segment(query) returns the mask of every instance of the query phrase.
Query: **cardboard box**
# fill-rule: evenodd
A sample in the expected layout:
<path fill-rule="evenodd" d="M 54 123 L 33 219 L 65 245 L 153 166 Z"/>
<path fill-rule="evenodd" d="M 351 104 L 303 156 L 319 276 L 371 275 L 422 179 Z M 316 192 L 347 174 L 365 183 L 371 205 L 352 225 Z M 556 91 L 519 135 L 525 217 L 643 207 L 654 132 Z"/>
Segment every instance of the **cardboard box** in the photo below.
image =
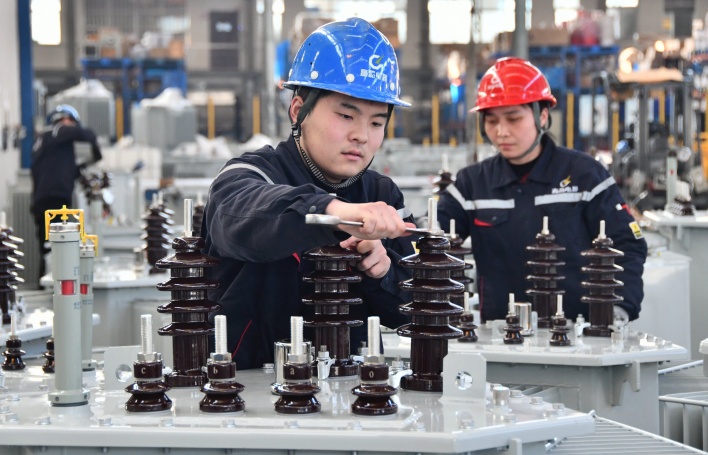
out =
<path fill-rule="evenodd" d="M 543 29 L 537 28 L 535 29 L 529 29 L 528 34 L 529 46 L 567 46 L 570 42 L 570 34 L 566 29 L 560 28 L 549 28 Z"/>
<path fill-rule="evenodd" d="M 148 52 L 148 56 L 151 58 L 161 59 L 168 58 L 168 49 L 166 48 L 157 47 L 155 48 L 151 48 Z"/>
<path fill-rule="evenodd" d="M 184 41 L 180 39 L 174 38 L 169 41 L 167 49 L 168 58 L 173 59 L 184 59 L 185 52 L 184 51 Z"/>

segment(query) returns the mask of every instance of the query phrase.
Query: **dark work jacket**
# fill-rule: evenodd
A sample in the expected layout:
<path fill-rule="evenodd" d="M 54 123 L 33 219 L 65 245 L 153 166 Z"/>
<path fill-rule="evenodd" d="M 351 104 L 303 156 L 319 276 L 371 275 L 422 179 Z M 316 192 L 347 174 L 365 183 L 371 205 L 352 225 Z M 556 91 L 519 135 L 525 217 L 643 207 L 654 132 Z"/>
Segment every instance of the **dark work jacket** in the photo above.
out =
<path fill-rule="evenodd" d="M 74 146 L 75 142 L 90 142 L 93 162 L 101 160 L 102 155 L 94 134 L 92 130 L 76 125 L 68 125 L 56 124 L 45 129 L 34 143 L 31 168 L 33 184 L 33 203 L 36 204 L 47 199 L 71 201 L 73 193 L 75 180 L 80 176 L 80 168 L 76 161 Z"/>
<path fill-rule="evenodd" d="M 202 226 L 202 235 L 206 242 L 205 253 L 222 261 L 218 266 L 204 271 L 209 277 L 220 282 L 220 287 L 208 295 L 222 306 L 221 313 L 227 316 L 228 344 L 239 369 L 256 368 L 273 361 L 274 342 L 290 337 L 290 316 L 313 314 L 311 306 L 304 306 L 301 299 L 307 289 L 302 276 L 315 268 L 302 254 L 315 247 L 336 243 L 350 237 L 329 227 L 305 224 L 305 215 L 309 213 L 323 214 L 327 205 L 336 197 L 315 179 L 299 155 L 294 141 L 291 137 L 274 148 L 268 146 L 229 161 L 211 185 Z M 391 259 L 391 268 L 383 279 L 373 279 L 365 276 L 360 284 L 350 287 L 361 295 L 364 304 L 348 307 L 352 318 L 364 321 L 362 326 L 351 329 L 351 348 L 355 353 L 360 341 L 366 341 L 366 317 L 378 315 L 383 325 L 394 328 L 409 322 L 398 310 L 407 295 L 399 290 L 398 282 L 411 278 L 411 273 L 398 265 L 399 258 L 415 253 L 410 237 L 382 241 Z M 390 178 L 368 170 L 354 184 L 337 192 L 337 197 L 348 202 L 358 203 L 382 201 L 398 209 L 406 221 L 412 221 L 412 217 L 406 213 L 402 193 Z M 306 332 L 304 337 L 312 340 L 311 334 Z"/>
<path fill-rule="evenodd" d="M 581 271 L 581 267 L 588 264 L 588 260 L 581 257 L 581 252 L 591 248 L 591 243 L 599 235 L 600 221 L 605 220 L 605 233 L 625 255 L 615 262 L 625 269 L 615 277 L 625 285 L 615 292 L 625 300 L 619 305 L 626 310 L 632 320 L 638 318 L 643 295 L 642 272 L 647 253 L 647 246 L 635 221 L 629 212 L 613 178 L 602 165 L 587 154 L 557 146 L 547 137 L 542 141 L 543 149 L 537 162 L 525 178 L 518 178 L 507 160 L 499 154 L 463 169 L 457 174 L 456 181 L 441 196 L 438 206 L 438 219 L 443 229 L 448 230 L 451 218 L 456 220 L 456 230 L 464 239 L 470 235 L 477 272 L 477 285 L 480 296 L 480 312 L 483 320 L 504 319 L 508 309 L 509 293 L 514 293 L 516 301 L 530 301 L 525 292 L 534 286 L 525 277 L 532 271 L 525 263 L 531 258 L 525 248 L 536 241 L 535 236 L 542 231 L 544 215 L 549 217 L 549 231 L 556 236 L 556 243 L 566 248 L 558 257 L 566 263 L 558 272 L 566 277 L 558 283 L 565 291 L 563 302 L 566 316 L 573 319 L 579 314 L 588 315 L 588 306 L 579 299 L 588 292 L 580 283 L 589 277 Z"/>

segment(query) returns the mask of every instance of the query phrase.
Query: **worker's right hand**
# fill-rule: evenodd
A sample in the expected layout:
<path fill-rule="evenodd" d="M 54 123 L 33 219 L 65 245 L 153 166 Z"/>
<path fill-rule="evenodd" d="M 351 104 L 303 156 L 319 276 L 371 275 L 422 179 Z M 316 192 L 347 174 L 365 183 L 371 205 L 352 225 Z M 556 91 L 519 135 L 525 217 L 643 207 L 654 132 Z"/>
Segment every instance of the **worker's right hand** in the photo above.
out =
<path fill-rule="evenodd" d="M 409 235 L 405 230 L 407 226 L 394 207 L 388 205 L 383 202 L 377 202 L 356 204 L 348 203 L 335 199 L 325 208 L 325 214 L 338 216 L 342 220 L 357 221 L 365 223 L 362 227 L 357 226 L 339 225 L 340 229 L 355 237 L 365 240 L 373 240 L 387 238 L 394 238 L 402 236 Z"/>

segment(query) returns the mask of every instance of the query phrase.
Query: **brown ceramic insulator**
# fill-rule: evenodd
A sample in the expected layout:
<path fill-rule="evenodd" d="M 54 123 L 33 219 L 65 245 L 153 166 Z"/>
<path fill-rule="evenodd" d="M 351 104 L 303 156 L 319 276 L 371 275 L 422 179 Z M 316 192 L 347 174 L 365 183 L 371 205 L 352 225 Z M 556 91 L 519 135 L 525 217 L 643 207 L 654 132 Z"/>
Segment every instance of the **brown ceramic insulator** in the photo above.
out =
<path fill-rule="evenodd" d="M 675 215 L 682 216 L 690 216 L 695 215 L 695 208 L 690 197 L 686 198 L 685 196 L 676 196 L 673 202 L 668 203 L 666 207 L 667 211 Z"/>
<path fill-rule="evenodd" d="M 148 208 L 147 213 L 142 217 L 144 233 L 141 239 L 145 241 L 144 249 L 146 252 L 147 261 L 151 267 L 149 274 L 162 273 L 165 271 L 156 267 L 156 263 L 167 255 L 170 242 L 173 232 L 170 227 L 174 222 L 160 210 L 159 206 L 153 205 Z"/>
<path fill-rule="evenodd" d="M 450 243 L 444 236 L 428 235 L 416 241 L 419 253 L 400 260 L 399 265 L 413 269 L 413 278 L 400 283 L 401 288 L 412 293 L 412 302 L 400 306 L 398 311 L 411 317 L 411 322 L 396 329 L 399 336 L 411 338 L 411 367 L 413 374 L 402 377 L 401 388 L 408 390 L 438 392 L 442 392 L 442 362 L 448 351 L 448 340 L 462 337 L 462 331 L 450 325 L 450 317 L 459 316 L 463 311 L 461 307 L 452 303 L 450 299 L 450 294 L 462 292 L 464 286 L 450 278 L 451 270 L 464 269 L 464 262 L 448 254 Z"/>
<path fill-rule="evenodd" d="M 22 358 L 25 353 L 21 348 L 22 344 L 21 340 L 14 336 L 10 336 L 6 343 L 6 350 L 2 353 L 5 359 L 1 369 L 11 371 L 22 370 L 26 367 Z"/>
<path fill-rule="evenodd" d="M 17 271 L 23 267 L 17 263 L 16 254 L 16 246 L 10 242 L 6 233 L 0 231 L 0 308 L 2 312 L 2 324 L 9 324 L 11 321 L 11 314 L 12 306 L 15 301 L 15 296 L 18 282 L 22 281 L 17 275 Z"/>
<path fill-rule="evenodd" d="M 201 236 L 201 228 L 204 215 L 205 211 L 205 207 L 202 203 L 198 205 L 194 205 L 192 215 L 192 219 L 193 233 L 195 237 Z"/>
<path fill-rule="evenodd" d="M 443 170 L 439 170 L 437 176 L 432 180 L 433 186 L 433 195 L 438 195 L 444 191 L 447 187 L 455 181 L 452 175 L 449 171 Z"/>
<path fill-rule="evenodd" d="M 307 363 L 294 363 L 288 362 L 283 366 L 284 378 L 284 384 L 279 384 L 275 386 L 274 391 L 280 397 L 275 404 L 275 411 L 284 414 L 305 414 L 320 412 L 321 405 L 315 397 L 315 394 L 319 392 L 320 388 L 313 384 L 310 380 L 312 373 L 311 365 Z"/>
<path fill-rule="evenodd" d="M 504 328 L 506 333 L 503 340 L 504 344 L 521 344 L 525 341 L 521 333 L 522 328 L 520 324 L 520 319 L 518 315 L 509 313 L 506 317 L 507 324 Z"/>
<path fill-rule="evenodd" d="M 46 347 L 47 351 L 42 355 L 45 359 L 45 363 L 42 368 L 45 373 L 54 373 L 55 371 L 54 341 L 53 337 L 49 337 L 46 342 Z"/>
<path fill-rule="evenodd" d="M 459 317 L 459 321 L 457 327 L 462 331 L 463 335 L 456 340 L 459 342 L 478 342 L 478 336 L 476 335 L 476 331 L 477 327 L 474 323 L 474 315 L 471 313 L 464 313 Z"/>
<path fill-rule="evenodd" d="M 396 389 L 387 383 L 389 376 L 389 368 L 385 363 L 375 364 L 368 364 L 366 363 L 361 366 L 360 373 L 361 382 L 359 386 L 354 387 L 351 392 L 358 397 L 352 405 L 351 409 L 354 414 L 359 415 L 373 416 L 394 414 L 398 411 L 398 406 L 390 397 L 397 393 Z"/>
<path fill-rule="evenodd" d="M 552 322 L 553 325 L 551 329 L 549 330 L 552 335 L 549 342 L 551 346 L 570 346 L 571 342 L 568 336 L 569 329 L 567 326 L 567 320 L 564 316 L 555 315 Z"/>
<path fill-rule="evenodd" d="M 550 232 L 546 234 L 542 232 L 536 235 L 536 242 L 526 247 L 530 255 L 527 265 L 531 270 L 530 274 L 526 276 L 526 280 L 531 282 L 532 288 L 525 291 L 532 303 L 532 309 L 538 313 L 538 328 L 549 328 L 553 325 L 551 320 L 554 313 L 555 304 L 558 295 L 566 293 L 559 286 L 559 281 L 565 280 L 565 276 L 559 274 L 559 269 L 565 265 L 564 261 L 558 259 L 559 253 L 564 252 L 566 248 L 555 243 L 555 235 Z"/>
<path fill-rule="evenodd" d="M 170 279 L 157 285 L 158 290 L 171 292 L 170 302 L 157 308 L 158 313 L 168 313 L 172 315 L 172 323 L 157 330 L 159 335 L 173 337 L 173 371 L 164 378 L 170 387 L 182 387 L 203 386 L 207 381 L 207 377 L 203 370 L 209 356 L 208 337 L 214 333 L 214 325 L 208 321 L 208 313 L 220 310 L 220 305 L 208 299 L 207 291 L 218 288 L 218 282 L 205 278 L 204 267 L 216 267 L 220 261 L 201 252 L 205 244 L 201 237 L 178 237 L 173 240 L 172 247 L 176 253 L 158 261 L 155 267 L 171 271 Z"/>
<path fill-rule="evenodd" d="M 361 261 L 361 254 L 356 251 L 345 249 L 336 244 L 314 248 L 304 253 L 303 258 L 315 262 L 315 271 L 303 277 L 303 281 L 314 285 L 314 292 L 303 297 L 303 304 L 314 305 L 315 313 L 311 320 L 302 321 L 305 327 L 314 327 L 314 346 L 326 346 L 334 361 L 330 368 L 330 377 L 355 376 L 358 372 L 359 362 L 351 360 L 350 329 L 362 325 L 363 321 L 349 317 L 349 306 L 362 304 L 362 299 L 350 291 L 350 285 L 358 284 L 362 279 L 361 274 L 353 270 L 350 264 Z"/>
<path fill-rule="evenodd" d="M 588 279 L 580 283 L 582 287 L 588 289 L 588 294 L 581 297 L 581 301 L 589 305 L 589 320 L 590 326 L 584 329 L 583 334 L 588 336 L 611 337 L 612 330 L 608 327 L 614 323 L 614 305 L 622 302 L 623 298 L 615 294 L 616 289 L 622 287 L 623 283 L 615 278 L 616 273 L 620 272 L 624 269 L 615 263 L 616 258 L 623 256 L 622 252 L 612 247 L 613 243 L 611 238 L 596 238 L 592 244 L 593 248 L 581 252 L 582 257 L 589 259 L 589 264 L 581 268 L 581 272 L 588 274 Z"/>
<path fill-rule="evenodd" d="M 25 269 L 22 263 L 25 254 L 18 248 L 25 242 L 22 238 L 15 236 L 11 227 L 7 226 L 4 228 L 0 229 L 1 232 L 5 233 L 6 237 L 1 242 L 12 248 L 10 259 L 14 258 L 15 260 L 11 266 L 10 271 L 13 275 L 12 285 L 18 286 L 22 283 L 24 283 L 24 279 L 19 276 Z M 10 301 L 15 301 L 14 296 Z M 2 238 L 1 233 L 0 238 Z"/>
<path fill-rule="evenodd" d="M 469 292 L 470 298 L 473 294 L 470 288 L 473 279 L 467 275 L 467 272 L 473 268 L 472 264 L 465 262 L 465 267 L 462 269 L 455 269 L 451 271 L 451 279 L 463 284 L 464 288 L 462 292 L 456 293 L 451 293 L 450 298 L 451 302 L 464 308 L 465 307 L 464 296 L 464 292 Z M 450 246 L 448 254 L 463 261 L 472 253 L 471 249 L 463 247 L 464 239 L 457 235 L 453 237 L 449 236 Z M 450 319 L 451 325 L 459 327 L 459 318 L 453 315 Z"/>
<path fill-rule="evenodd" d="M 235 380 L 236 364 L 230 361 L 220 361 L 218 362 L 212 362 L 207 365 L 207 373 L 209 381 L 200 389 L 206 395 L 200 402 L 199 406 L 201 411 L 210 413 L 229 412 L 237 412 L 245 410 L 245 401 L 238 395 L 246 388 Z"/>
<path fill-rule="evenodd" d="M 166 217 L 170 219 L 174 219 L 175 211 L 167 207 L 165 203 L 164 202 L 156 204 L 156 207 L 159 211 L 161 213 Z"/>
<path fill-rule="evenodd" d="M 171 400 L 167 397 L 166 392 L 171 389 L 162 379 L 162 369 L 163 365 L 161 360 L 155 361 L 135 361 L 133 367 L 134 375 L 136 382 L 125 388 L 125 391 L 131 394 L 131 398 L 127 401 L 125 406 L 127 411 L 132 412 L 151 412 L 167 410 L 171 408 L 172 404 Z"/>

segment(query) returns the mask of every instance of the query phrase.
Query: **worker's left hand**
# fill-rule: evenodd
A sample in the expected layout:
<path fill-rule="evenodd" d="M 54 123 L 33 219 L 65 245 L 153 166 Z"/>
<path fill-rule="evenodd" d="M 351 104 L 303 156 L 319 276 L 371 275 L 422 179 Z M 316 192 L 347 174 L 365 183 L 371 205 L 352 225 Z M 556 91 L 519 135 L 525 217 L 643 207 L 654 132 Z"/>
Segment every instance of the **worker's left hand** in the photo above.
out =
<path fill-rule="evenodd" d="M 362 240 L 355 237 L 351 237 L 344 241 L 340 242 L 340 246 L 347 249 L 353 249 L 362 254 L 362 259 L 356 265 L 357 269 L 361 271 L 370 277 L 377 279 L 384 277 L 390 268 L 391 262 L 386 249 L 380 240 Z"/>

